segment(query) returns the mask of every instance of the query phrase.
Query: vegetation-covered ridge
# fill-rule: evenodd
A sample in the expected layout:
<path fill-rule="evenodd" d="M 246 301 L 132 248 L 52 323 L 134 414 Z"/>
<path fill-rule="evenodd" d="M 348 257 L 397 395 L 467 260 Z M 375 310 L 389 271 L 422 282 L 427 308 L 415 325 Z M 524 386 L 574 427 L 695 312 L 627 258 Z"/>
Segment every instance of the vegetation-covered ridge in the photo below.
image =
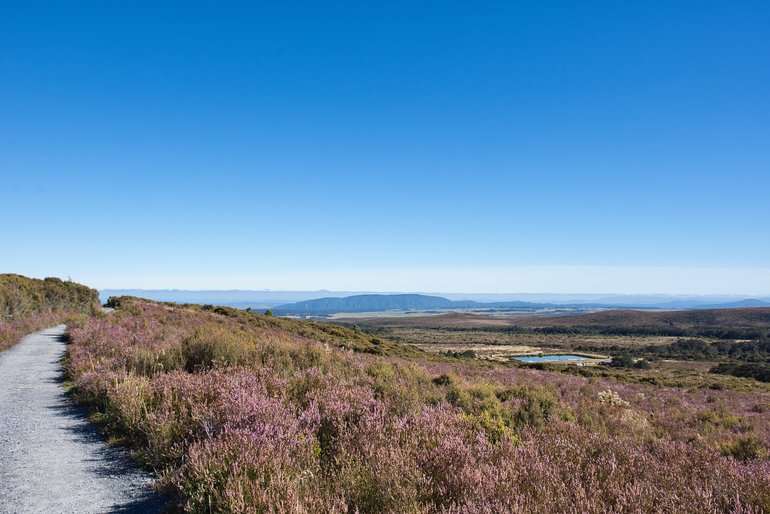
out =
<path fill-rule="evenodd" d="M 98 292 L 81 284 L 56 278 L 34 279 L 14 274 L 0 274 L 0 351 L 8 348 L 17 342 L 22 336 L 39 329 L 57 324 L 74 315 L 85 314 L 92 314 L 98 306 Z"/>
<path fill-rule="evenodd" d="M 585 314 L 567 315 L 511 316 L 494 316 L 465 313 L 453 313 L 444 315 L 384 318 L 360 318 L 353 320 L 340 319 L 336 321 L 354 323 L 366 327 L 411 327 L 440 328 L 445 330 L 470 331 L 481 329 L 506 333 L 567 334 L 638 335 L 684 337 L 701 337 L 731 339 L 759 339 L 770 334 L 770 307 L 667 311 L 661 312 L 630 310 L 610 310 Z"/>
<path fill-rule="evenodd" d="M 623 383 L 466 360 L 436 360 L 350 329 L 213 307 L 175 306 L 125 298 L 114 301 L 116 312 L 87 319 L 70 329 L 70 349 L 66 366 L 80 400 L 89 404 L 107 431 L 133 445 L 139 458 L 158 472 L 161 484 L 174 492 L 188 512 L 640 512 L 770 512 L 770 397 L 729 391 L 683 390 Z"/>

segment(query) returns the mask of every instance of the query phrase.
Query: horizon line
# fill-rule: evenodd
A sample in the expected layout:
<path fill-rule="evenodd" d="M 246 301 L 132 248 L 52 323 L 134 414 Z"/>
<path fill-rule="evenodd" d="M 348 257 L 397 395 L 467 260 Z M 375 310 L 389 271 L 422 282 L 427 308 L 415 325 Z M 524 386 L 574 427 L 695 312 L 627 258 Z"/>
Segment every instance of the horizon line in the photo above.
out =
<path fill-rule="evenodd" d="M 766 293 L 669 293 L 665 292 L 651 293 L 637 293 L 631 292 L 623 293 L 601 292 L 568 292 L 564 293 L 546 292 L 523 292 L 519 291 L 501 292 L 490 292 L 484 291 L 466 292 L 410 290 L 396 291 L 370 290 L 341 290 L 319 289 L 202 289 L 167 288 L 120 287 L 107 287 L 105 288 L 96 288 L 99 292 L 110 291 L 139 291 L 162 292 L 188 292 L 192 293 L 211 292 L 268 293 L 341 293 L 391 295 L 417 294 L 422 295 L 491 295 L 498 296 L 513 295 L 578 296 L 657 296 L 680 297 L 709 297 L 713 296 L 726 297 L 740 297 L 749 299 L 749 297 L 770 297 L 770 292 Z"/>

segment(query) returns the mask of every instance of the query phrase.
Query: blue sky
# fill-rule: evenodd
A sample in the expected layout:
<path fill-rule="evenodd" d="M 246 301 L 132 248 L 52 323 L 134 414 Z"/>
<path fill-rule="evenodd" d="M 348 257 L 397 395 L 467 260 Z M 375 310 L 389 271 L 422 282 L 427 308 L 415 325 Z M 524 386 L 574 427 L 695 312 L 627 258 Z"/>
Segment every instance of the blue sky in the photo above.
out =
<path fill-rule="evenodd" d="M 21 2 L 3 6 L 0 18 L 0 217 L 3 221 L 0 272 L 65 276 L 101 287 L 235 288 L 547 292 L 770 293 L 770 4 L 766 2 L 389 2 L 337 2 L 213 3 Z"/>

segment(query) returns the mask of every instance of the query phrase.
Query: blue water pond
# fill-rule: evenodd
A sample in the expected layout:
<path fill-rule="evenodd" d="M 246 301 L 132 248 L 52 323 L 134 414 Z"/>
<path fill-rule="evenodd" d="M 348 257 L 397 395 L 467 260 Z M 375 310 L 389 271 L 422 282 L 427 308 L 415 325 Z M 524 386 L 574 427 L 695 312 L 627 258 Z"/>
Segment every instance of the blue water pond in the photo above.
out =
<path fill-rule="evenodd" d="M 545 355 L 543 356 L 534 356 L 514 357 L 514 359 L 519 361 L 526 362 L 541 362 L 564 361 L 573 361 L 586 360 L 586 357 L 579 356 L 573 355 Z"/>

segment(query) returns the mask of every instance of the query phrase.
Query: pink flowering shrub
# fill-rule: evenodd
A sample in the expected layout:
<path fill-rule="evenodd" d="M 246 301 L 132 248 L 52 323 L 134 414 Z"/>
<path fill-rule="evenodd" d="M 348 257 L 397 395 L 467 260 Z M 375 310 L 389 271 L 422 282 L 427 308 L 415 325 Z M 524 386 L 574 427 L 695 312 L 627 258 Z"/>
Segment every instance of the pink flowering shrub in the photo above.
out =
<path fill-rule="evenodd" d="M 159 473 L 159 485 L 175 493 L 183 509 L 190 512 L 645 512 L 770 512 L 770 464 L 766 455 L 770 410 L 762 407 L 768 399 L 729 391 L 687 391 L 593 380 L 575 376 L 471 362 L 449 362 L 410 353 L 341 328 L 276 320 L 229 310 L 213 312 L 194 307 L 174 307 L 135 300 L 123 302 L 115 314 L 91 319 L 69 329 L 71 342 L 66 368 L 77 386 L 77 397 L 91 405 L 108 431 L 132 444 L 138 457 Z"/>

